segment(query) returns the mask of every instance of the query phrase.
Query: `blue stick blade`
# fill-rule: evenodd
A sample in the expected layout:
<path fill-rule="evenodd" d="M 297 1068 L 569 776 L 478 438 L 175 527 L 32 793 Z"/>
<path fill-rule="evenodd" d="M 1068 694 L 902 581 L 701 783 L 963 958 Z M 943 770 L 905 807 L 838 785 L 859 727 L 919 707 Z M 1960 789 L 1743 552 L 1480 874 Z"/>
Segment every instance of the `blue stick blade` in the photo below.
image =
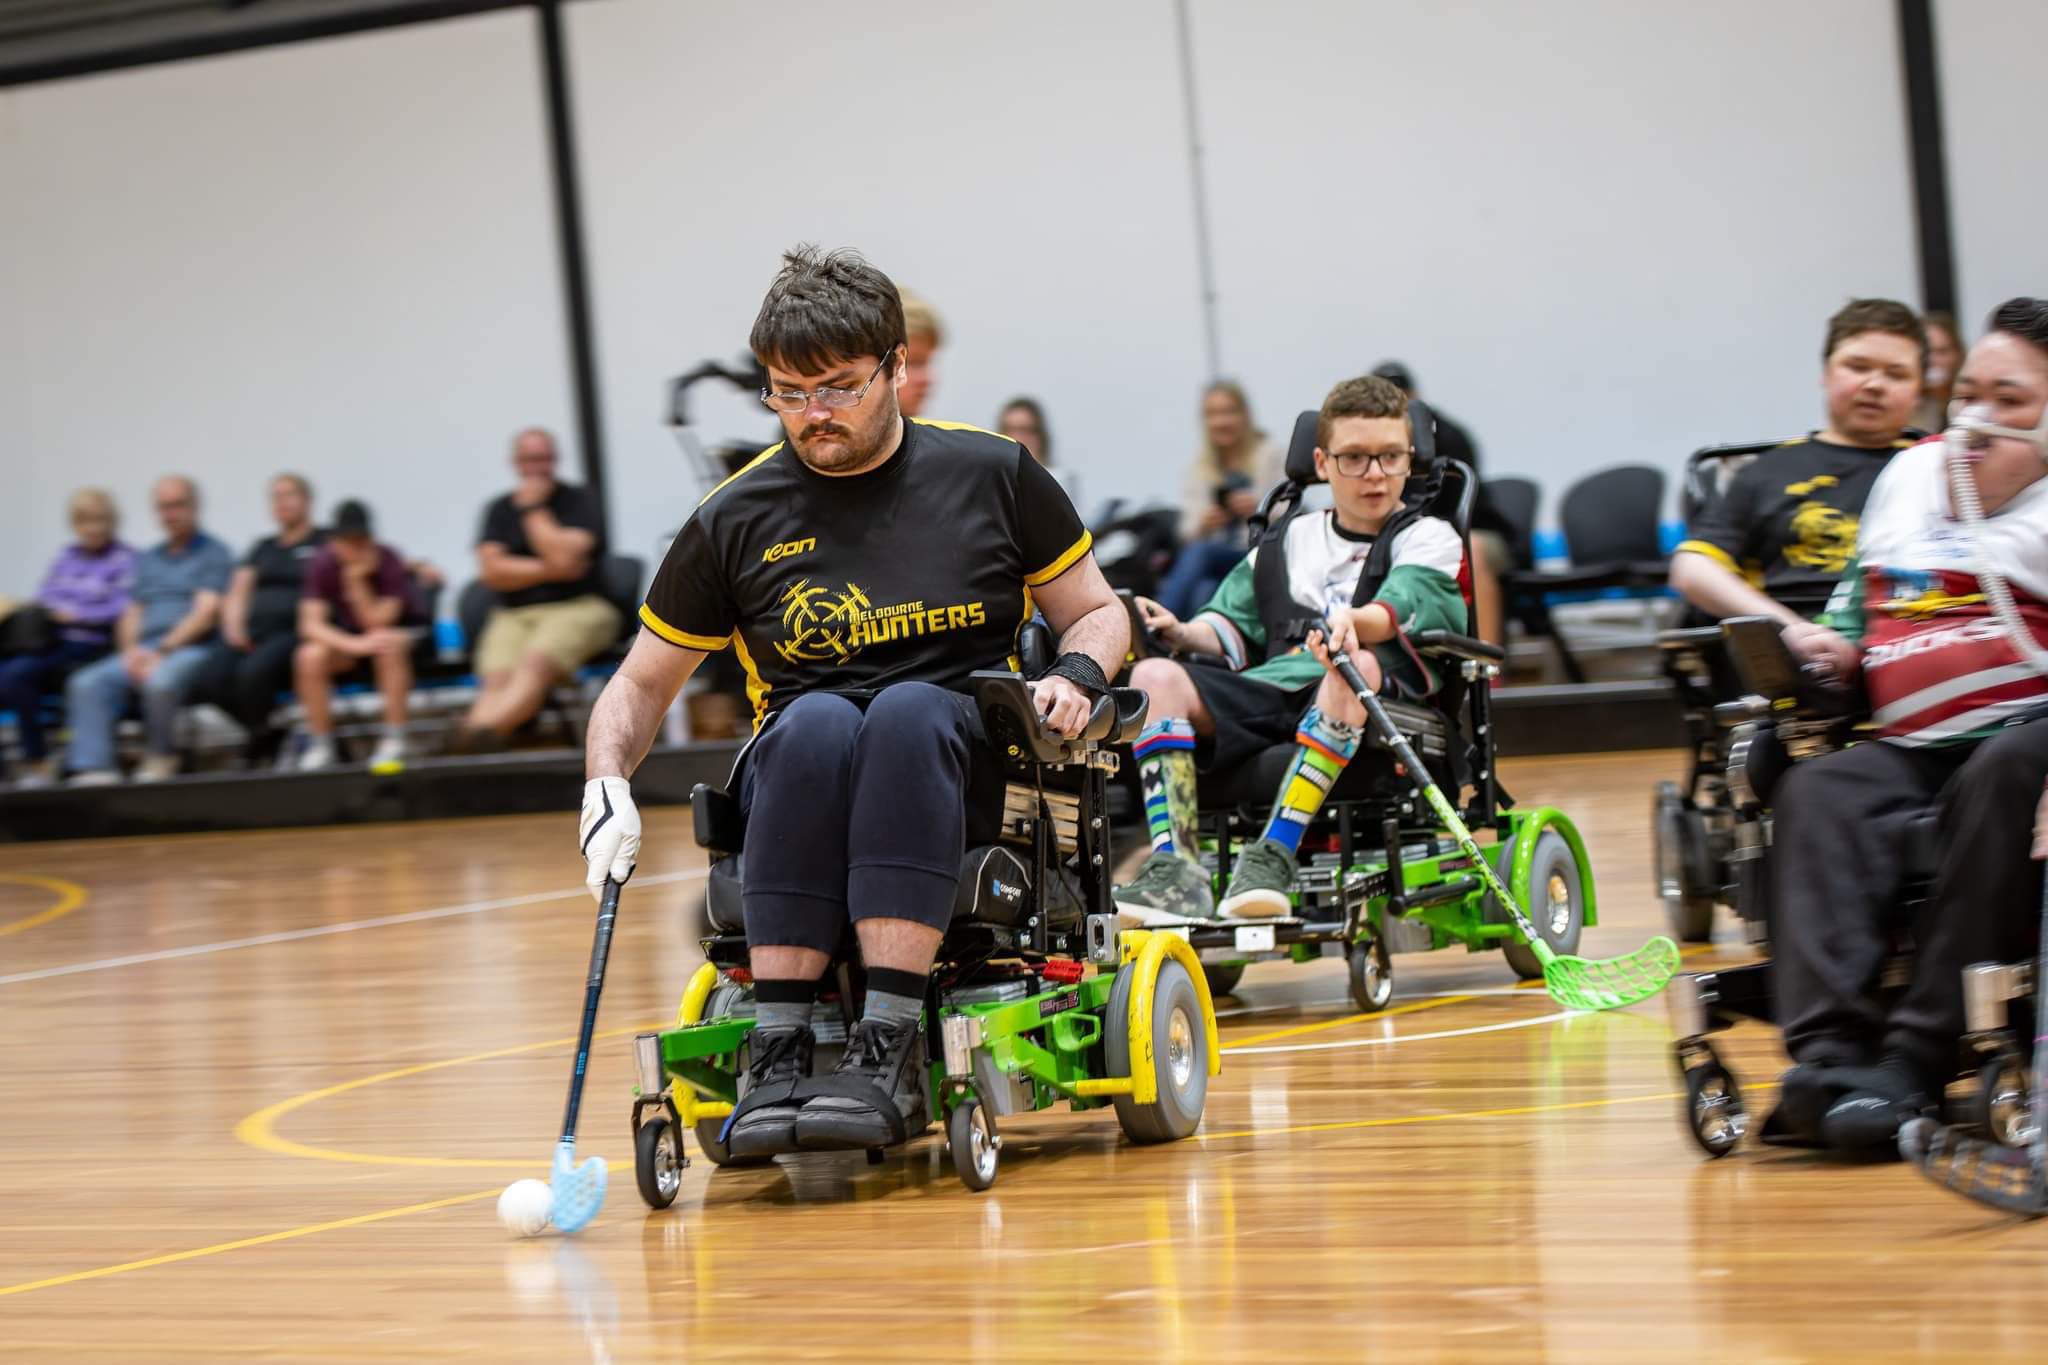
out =
<path fill-rule="evenodd" d="M 573 1141 L 565 1141 L 557 1146 L 551 1177 L 552 1210 L 551 1223 L 564 1234 L 574 1234 L 589 1224 L 602 1209 L 608 1187 L 608 1169 L 603 1157 L 591 1157 L 577 1164 L 575 1158 Z"/>

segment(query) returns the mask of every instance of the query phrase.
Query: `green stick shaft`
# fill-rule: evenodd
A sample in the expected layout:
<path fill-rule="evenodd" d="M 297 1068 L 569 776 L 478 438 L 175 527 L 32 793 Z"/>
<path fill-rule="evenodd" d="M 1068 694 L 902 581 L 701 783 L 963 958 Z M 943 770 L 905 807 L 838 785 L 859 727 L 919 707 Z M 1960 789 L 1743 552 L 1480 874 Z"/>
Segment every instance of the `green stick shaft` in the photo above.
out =
<path fill-rule="evenodd" d="M 1460 847 L 1542 964 L 1547 965 L 1555 956 L 1482 853 L 1459 814 L 1434 781 L 1349 657 L 1333 652 L 1332 663 L 1339 676 L 1364 705 L 1377 734 L 1404 767 L 1440 820 L 1448 827 Z"/>

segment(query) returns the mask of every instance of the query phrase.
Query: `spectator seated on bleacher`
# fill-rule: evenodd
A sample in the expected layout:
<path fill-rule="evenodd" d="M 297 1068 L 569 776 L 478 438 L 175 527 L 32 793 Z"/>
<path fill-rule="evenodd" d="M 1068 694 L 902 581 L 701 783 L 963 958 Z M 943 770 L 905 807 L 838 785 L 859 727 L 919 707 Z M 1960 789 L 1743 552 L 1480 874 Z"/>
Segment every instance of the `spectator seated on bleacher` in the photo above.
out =
<path fill-rule="evenodd" d="M 451 749 L 473 752 L 495 748 L 537 714 L 552 689 L 613 644 L 621 631 L 622 615 L 603 592 L 601 510 L 589 490 L 558 481 L 556 443 L 548 432 L 532 427 L 515 438 L 512 460 L 520 484 L 486 508 L 477 551 L 480 580 L 499 596 L 474 650 L 473 667 L 481 688 Z"/>
<path fill-rule="evenodd" d="M 105 785 L 120 781 L 115 744 L 117 723 L 139 692 L 143 707 L 146 753 L 136 773 L 137 781 L 158 781 L 176 774 L 175 729 L 179 709 L 191 694 L 206 659 L 234 561 L 227 547 L 198 528 L 199 494 L 195 484 L 183 476 L 167 476 L 157 481 L 152 497 L 166 540 L 137 558 L 131 600 L 115 627 L 116 653 L 72 674 L 65 690 L 71 737 L 68 759 L 74 785 Z"/>
<path fill-rule="evenodd" d="M 283 738 L 270 724 L 279 693 L 290 688 L 298 633 L 299 602 L 309 564 L 328 536 L 313 523 L 311 487 L 302 476 L 284 472 L 270 480 L 269 501 L 277 532 L 256 542 L 231 577 L 221 613 L 220 640 L 213 645 L 194 698 L 221 706 L 246 733 L 246 757 L 253 763 L 269 762 Z"/>
<path fill-rule="evenodd" d="M 79 668 L 106 656 L 111 650 L 115 623 L 128 605 L 137 556 L 115 537 L 119 517 L 111 496 L 99 489 L 84 489 L 72 495 L 68 513 L 76 541 L 61 551 L 47 572 L 34 603 L 9 616 L 0 639 L 10 636 L 0 661 L 0 710 L 14 713 L 24 769 L 17 779 L 20 786 L 48 786 L 56 776 L 41 718 L 42 698 Z"/>
<path fill-rule="evenodd" d="M 1789 626 L 1820 612 L 1853 553 L 1862 508 L 1880 474 L 1895 454 L 1913 443 L 1906 429 L 1920 396 L 1927 344 L 1920 320 L 1905 304 L 1883 299 L 1854 300 L 1831 317 L 1823 353 L 1828 424 L 1818 433 L 1788 442 L 1744 465 L 1691 525 L 1671 564 L 1670 585 L 1710 621 L 1740 616 L 1769 616 Z"/>
<path fill-rule="evenodd" d="M 373 771 L 393 771 L 403 763 L 414 635 L 402 627 L 413 591 L 403 556 L 374 540 L 369 512 L 361 502 L 351 500 L 337 507 L 331 537 L 313 558 L 305 574 L 303 595 L 299 600 L 294 672 L 308 740 L 296 766 L 303 772 L 331 767 L 336 761 L 332 698 L 335 683 L 368 671 L 383 700 L 383 732 L 368 762 Z"/>

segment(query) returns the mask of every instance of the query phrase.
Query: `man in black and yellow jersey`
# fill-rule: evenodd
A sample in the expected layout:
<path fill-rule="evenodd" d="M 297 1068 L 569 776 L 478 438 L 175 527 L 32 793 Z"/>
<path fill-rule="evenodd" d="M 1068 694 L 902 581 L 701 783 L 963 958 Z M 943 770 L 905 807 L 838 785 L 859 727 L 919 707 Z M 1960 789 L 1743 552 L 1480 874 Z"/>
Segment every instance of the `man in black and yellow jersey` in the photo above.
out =
<path fill-rule="evenodd" d="M 902 417 L 897 394 L 906 377 L 905 321 L 896 285 L 853 252 L 790 251 L 750 335 L 787 437 L 706 496 L 677 536 L 641 610 L 643 631 L 591 716 L 580 840 L 593 892 L 631 874 L 641 831 L 627 783 L 679 689 L 708 652 L 733 647 L 748 676 L 757 732 L 738 765 L 738 796 L 749 820 L 743 907 L 758 1011 L 747 1081 L 725 1134 L 734 1157 L 885 1145 L 921 1131 L 926 1122 L 920 1015 L 969 833 L 991 838 L 1000 819 L 1002 773 L 964 684 L 973 670 L 1007 667 L 1022 624 L 1040 611 L 1060 638 L 1061 657 L 1031 688 L 1049 727 L 1074 735 L 1128 647 L 1127 617 L 1096 565 L 1089 536 L 1059 486 L 1019 443 L 969 427 Z M 812 1080 L 811 1004 L 850 918 L 868 971 L 865 1007 L 834 1078 Z"/>
<path fill-rule="evenodd" d="M 1789 625 L 1818 615 L 1853 554 L 1860 515 L 1873 483 L 1894 454 L 1912 443 L 1904 434 L 1920 395 L 1928 344 L 1919 317 L 1901 302 L 1864 298 L 1850 303 L 1831 317 L 1823 353 L 1828 423 L 1823 430 L 1773 449 L 1745 465 L 1697 518 L 1671 561 L 1670 584 L 1692 605 L 1715 619 L 1762 614 Z"/>

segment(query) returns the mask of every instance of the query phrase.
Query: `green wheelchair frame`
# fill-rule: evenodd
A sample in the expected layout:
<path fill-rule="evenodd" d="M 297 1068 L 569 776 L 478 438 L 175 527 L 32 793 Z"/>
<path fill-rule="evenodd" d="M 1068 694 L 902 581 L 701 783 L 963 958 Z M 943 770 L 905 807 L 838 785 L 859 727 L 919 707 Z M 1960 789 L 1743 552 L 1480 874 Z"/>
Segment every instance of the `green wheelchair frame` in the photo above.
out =
<path fill-rule="evenodd" d="M 1341 787 L 1304 834 L 1304 858 L 1288 895 L 1295 911 L 1287 918 L 1199 923 L 1163 931 L 1184 934 L 1200 956 L 1214 995 L 1230 994 L 1250 962 L 1281 959 L 1303 962 L 1334 954 L 1348 959 L 1351 1000 L 1365 1013 L 1386 1009 L 1393 994 L 1392 955 L 1464 946 L 1469 952 L 1501 950 L 1518 978 L 1541 980 L 1544 965 L 1519 935 L 1449 833 L 1434 818 L 1414 776 L 1400 774 L 1370 732 L 1353 763 L 1379 767 L 1365 796 L 1345 796 Z M 1451 799 L 1474 836 L 1494 835 L 1481 849 L 1554 953 L 1572 955 L 1583 929 L 1598 922 L 1591 863 L 1577 826 L 1556 807 L 1513 809 L 1497 783 L 1489 691 L 1502 654 L 1492 645 L 1448 631 L 1418 632 L 1414 647 L 1456 674 L 1462 691 L 1443 707 L 1387 701 L 1386 708 Z M 1234 806 L 1204 812 L 1204 864 L 1212 864 L 1218 900 L 1228 885 L 1233 847 L 1261 835 L 1265 812 Z M 1450 761 L 1459 745 L 1469 748 L 1466 763 Z"/>
<path fill-rule="evenodd" d="M 1002 1143 L 997 1118 L 1066 1104 L 1077 1110 L 1111 1106 L 1132 1141 L 1151 1144 L 1186 1137 L 1200 1123 L 1209 1078 L 1221 1070 L 1213 1000 L 1194 948 L 1176 935 L 1119 930 L 1109 897 L 1107 783 L 1118 761 L 1105 745 L 1142 725 L 1143 696 L 1125 690 L 1103 701 L 1079 740 L 1063 741 L 1038 729 L 1020 676 L 983 672 L 973 680 L 992 741 L 1009 762 L 1003 844 L 1028 853 L 1028 889 L 1023 905 L 1003 923 L 955 919 L 941 947 L 926 1007 L 928 1113 L 943 1122 L 954 1166 L 970 1189 L 986 1189 L 996 1177 Z M 675 1027 L 635 1038 L 636 1096 L 633 1107 L 637 1181 L 649 1207 L 666 1208 L 679 1192 L 685 1128 L 715 1165 L 733 1164 L 722 1133 L 737 1100 L 752 1028 L 743 936 L 715 932 L 704 940 L 707 956 L 684 992 Z M 1079 883 L 1079 914 L 1056 924 L 1050 889 Z M 842 960 L 837 975 L 842 1010 L 851 1017 L 853 968 Z M 700 819 L 700 843 L 719 849 Z M 1048 791 L 1046 777 L 1068 784 L 1068 792 Z"/>

